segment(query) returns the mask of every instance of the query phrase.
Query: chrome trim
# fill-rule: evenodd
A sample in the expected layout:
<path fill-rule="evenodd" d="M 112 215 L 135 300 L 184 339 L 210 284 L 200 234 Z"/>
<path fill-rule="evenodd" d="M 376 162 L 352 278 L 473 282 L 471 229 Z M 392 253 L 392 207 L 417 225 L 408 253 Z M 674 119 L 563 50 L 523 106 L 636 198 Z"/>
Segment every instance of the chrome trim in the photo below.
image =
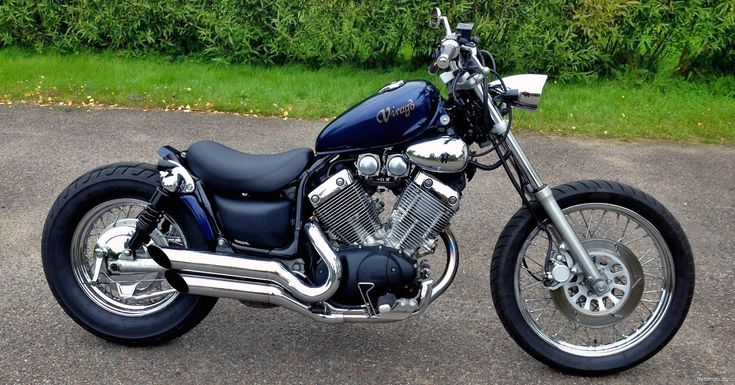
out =
<path fill-rule="evenodd" d="M 138 258 L 134 260 L 130 260 L 118 259 L 114 261 L 108 261 L 108 269 L 113 272 L 117 273 L 136 272 L 163 272 L 167 270 L 158 264 L 153 259 L 147 258 Z"/>
<path fill-rule="evenodd" d="M 186 273 L 180 273 L 172 270 L 167 273 L 167 277 L 174 287 L 183 293 L 222 298 L 228 298 L 246 301 L 271 304 L 283 307 L 320 322 L 329 323 L 383 323 L 401 321 L 424 313 L 431 302 L 432 290 L 432 280 L 423 281 L 421 290 L 415 301 L 416 306 L 407 311 L 395 311 L 384 314 L 370 315 L 365 309 L 340 309 L 325 303 L 326 312 L 313 310 L 311 306 L 299 301 L 282 288 L 275 284 L 241 281 L 223 277 L 209 277 Z"/>
<path fill-rule="evenodd" d="M 359 175 L 367 177 L 374 176 L 379 174 L 381 170 L 381 163 L 379 155 L 368 153 L 359 155 L 355 165 Z"/>
<path fill-rule="evenodd" d="M 328 276 L 325 282 L 319 286 L 312 286 L 304 282 L 282 263 L 278 261 L 237 255 L 175 249 L 166 249 L 151 245 L 148 249 L 148 253 L 157 263 L 165 268 L 170 269 L 207 274 L 228 276 L 240 279 L 270 281 L 278 284 L 290 292 L 294 297 L 307 302 L 320 302 L 328 299 L 338 290 L 342 272 L 341 263 L 338 257 L 329 245 L 327 240 L 318 225 L 311 223 L 306 223 L 305 228 L 307 236 L 325 264 L 328 271 Z"/>
<path fill-rule="evenodd" d="M 194 191 L 195 187 L 194 180 L 189 171 L 177 162 L 169 160 L 169 162 L 177 165 L 172 169 L 158 172 L 161 176 L 161 184 L 165 191 L 175 193 L 190 193 Z"/>
<path fill-rule="evenodd" d="M 389 175 L 395 177 L 404 177 L 409 173 L 410 169 L 407 161 L 403 154 L 391 154 L 386 159 L 386 170 Z"/>
<path fill-rule="evenodd" d="M 442 16 L 440 8 L 436 7 L 435 6 L 434 11 L 436 19 L 435 24 L 433 22 L 430 26 L 435 27 L 443 26 L 446 35 L 450 35 L 452 33 L 450 25 L 448 20 L 446 16 Z"/>
<path fill-rule="evenodd" d="M 426 190 L 433 192 L 436 196 L 440 198 L 445 205 L 455 211 L 459 210 L 459 203 L 460 197 L 459 193 L 447 185 L 435 178 L 423 172 L 419 172 L 414 179 L 413 182 Z"/>
<path fill-rule="evenodd" d="M 543 184 L 535 169 L 530 162 L 514 135 L 512 131 L 507 132 L 505 143 L 508 149 L 513 154 L 518 165 L 523 173 L 529 180 L 531 187 L 535 191 L 541 188 Z"/>
<path fill-rule="evenodd" d="M 464 170 L 469 160 L 468 145 L 460 139 L 447 136 L 442 137 L 431 139 L 413 144 L 405 150 L 405 154 L 409 161 L 421 168 L 430 171 L 440 173 L 449 173 L 458 172 Z"/>
<path fill-rule="evenodd" d="M 567 246 L 574 260 L 582 269 L 585 272 L 590 288 L 594 288 L 594 291 L 600 294 L 607 291 L 608 285 L 604 282 L 604 278 L 595 266 L 594 262 L 582 244 L 579 238 L 571 227 L 560 207 L 556 201 L 551 190 L 548 186 L 544 186 L 543 188 L 534 194 L 536 198 L 541 204 L 555 228 Z M 604 286 L 597 287 L 601 282 Z"/>
<path fill-rule="evenodd" d="M 333 196 L 337 194 L 355 182 L 351 173 L 345 169 L 335 174 L 315 189 L 308 193 L 309 200 L 315 208 Z"/>
<path fill-rule="evenodd" d="M 170 282 L 184 282 L 184 286 L 179 283 L 177 289 L 184 293 L 223 298 L 230 298 L 245 301 L 264 303 L 280 306 L 321 322 L 332 323 L 339 323 L 343 322 L 341 315 L 331 315 L 314 313 L 310 306 L 297 300 L 282 288 L 274 284 L 239 281 L 222 277 L 206 277 L 173 271 L 169 271 L 166 276 L 170 278 Z"/>
<path fill-rule="evenodd" d="M 444 293 L 454 280 L 459 266 L 459 250 L 458 245 L 451 230 L 447 228 L 441 235 L 442 240 L 444 241 L 447 253 L 447 263 L 444 272 L 442 276 L 433 287 L 433 290 L 431 296 L 431 303 Z"/>
<path fill-rule="evenodd" d="M 447 37 L 442 41 L 441 46 L 440 53 L 435 62 L 439 69 L 446 69 L 450 66 L 450 62 L 458 56 L 459 52 L 459 43 L 452 37 Z"/>
<path fill-rule="evenodd" d="M 341 314 L 344 322 L 357 323 L 387 323 L 400 321 L 423 314 L 430 304 L 433 290 L 433 281 L 429 279 L 422 282 L 422 287 L 417 297 L 410 299 L 399 299 L 393 305 L 391 311 L 382 314 L 370 315 L 365 311 L 361 310 L 357 312 L 348 310 Z M 333 308 L 331 310 L 335 312 L 341 312 L 341 310 Z"/>

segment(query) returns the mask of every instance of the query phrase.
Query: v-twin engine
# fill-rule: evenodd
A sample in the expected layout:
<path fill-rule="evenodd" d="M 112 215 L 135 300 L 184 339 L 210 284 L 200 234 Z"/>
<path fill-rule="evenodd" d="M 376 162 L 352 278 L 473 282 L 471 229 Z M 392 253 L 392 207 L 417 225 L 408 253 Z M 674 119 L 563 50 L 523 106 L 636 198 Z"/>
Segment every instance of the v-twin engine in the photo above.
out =
<path fill-rule="evenodd" d="M 340 241 L 350 244 L 373 245 L 383 245 L 404 251 L 408 255 L 412 255 L 422 248 L 427 251 L 432 249 L 434 240 L 449 224 L 450 220 L 459 208 L 460 196 L 458 192 L 430 175 L 419 171 L 409 183 L 395 204 L 387 224 L 383 225 L 378 216 L 380 209 L 379 204 L 371 199 L 358 179 L 355 179 L 350 171 L 342 170 L 328 179 L 309 194 L 309 198 L 315 208 L 315 214 L 325 229 Z"/>

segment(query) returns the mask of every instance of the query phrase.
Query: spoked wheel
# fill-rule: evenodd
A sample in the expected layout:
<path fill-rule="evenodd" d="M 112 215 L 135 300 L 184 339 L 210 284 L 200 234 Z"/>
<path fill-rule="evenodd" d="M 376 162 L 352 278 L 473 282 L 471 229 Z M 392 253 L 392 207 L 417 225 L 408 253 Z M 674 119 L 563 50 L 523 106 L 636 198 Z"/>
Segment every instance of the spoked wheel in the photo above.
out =
<path fill-rule="evenodd" d="M 558 187 L 554 194 L 571 226 L 592 258 L 597 269 L 606 279 L 610 289 L 606 293 L 599 295 L 590 290 L 579 265 L 570 266 L 572 276 L 565 284 L 548 287 L 544 280 L 549 244 L 554 257 L 561 244 L 554 236 L 552 225 L 545 220 L 540 228 L 528 210 L 519 211 L 503 232 L 495 250 L 491 280 L 494 303 L 503 324 L 517 342 L 534 357 L 551 366 L 578 374 L 602 374 L 622 370 L 640 363 L 660 350 L 673 336 L 685 318 L 693 294 L 694 274 L 691 251 L 680 226 L 666 209 L 648 195 L 627 186 L 605 181 L 586 181 Z M 543 231 L 541 227 L 551 228 L 552 232 Z"/>
<path fill-rule="evenodd" d="M 132 272 L 122 273 L 108 272 L 107 263 L 134 261 L 132 257 L 124 255 L 125 243 L 135 230 L 136 219 L 147 203 L 141 200 L 129 198 L 115 199 L 101 203 L 85 215 L 77 226 L 72 241 L 71 260 L 75 278 L 87 296 L 99 306 L 115 314 L 134 317 L 155 313 L 173 302 L 179 293 L 166 282 L 162 272 Z M 165 216 L 151 235 L 151 242 L 162 247 L 168 246 L 186 248 L 187 243 L 181 229 L 170 216 Z M 147 254 L 147 247 L 143 246 L 136 253 L 135 260 L 150 259 Z"/>
<path fill-rule="evenodd" d="M 157 171 L 148 164 L 119 163 L 93 170 L 73 182 L 60 196 L 51 208 L 44 227 L 42 246 L 43 267 L 49 287 L 57 300 L 70 317 L 87 330 L 103 338 L 125 344 L 155 344 L 171 339 L 188 331 L 201 321 L 216 303 L 216 298 L 180 294 L 167 284 L 161 271 L 149 258 L 145 246 L 136 251 L 135 256 L 125 254 L 125 245 L 135 229 L 138 215 L 145 207 L 160 181 Z M 179 201 L 167 206 L 165 214 L 151 235 L 151 242 L 159 246 L 198 249 L 208 249 L 209 245 L 200 232 L 195 219 Z M 123 269 L 119 266 L 132 263 L 140 270 Z"/>

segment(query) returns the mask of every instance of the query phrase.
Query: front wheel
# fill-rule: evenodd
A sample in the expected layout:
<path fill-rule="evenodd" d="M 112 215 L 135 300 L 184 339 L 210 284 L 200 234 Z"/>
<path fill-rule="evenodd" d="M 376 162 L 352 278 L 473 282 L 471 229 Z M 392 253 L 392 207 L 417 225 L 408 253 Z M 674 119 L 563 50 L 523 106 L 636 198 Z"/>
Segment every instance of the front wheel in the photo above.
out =
<path fill-rule="evenodd" d="M 685 234 L 673 215 L 654 198 L 630 186 L 608 181 L 581 181 L 553 188 L 554 197 L 599 270 L 607 279 L 610 290 L 601 296 L 589 291 L 581 270 L 576 266 L 571 267 L 572 275 L 564 284 L 548 287 L 545 279 L 549 258 L 558 255 L 560 242 L 553 236 L 553 227 L 548 219 L 542 218 L 541 226 L 528 209 L 519 210 L 502 232 L 492 257 L 491 286 L 494 305 L 501 321 L 514 340 L 527 352 L 543 363 L 566 372 L 583 375 L 599 375 L 621 371 L 645 361 L 664 347 L 680 327 L 687 313 L 694 291 L 694 269 L 692 253 Z"/>

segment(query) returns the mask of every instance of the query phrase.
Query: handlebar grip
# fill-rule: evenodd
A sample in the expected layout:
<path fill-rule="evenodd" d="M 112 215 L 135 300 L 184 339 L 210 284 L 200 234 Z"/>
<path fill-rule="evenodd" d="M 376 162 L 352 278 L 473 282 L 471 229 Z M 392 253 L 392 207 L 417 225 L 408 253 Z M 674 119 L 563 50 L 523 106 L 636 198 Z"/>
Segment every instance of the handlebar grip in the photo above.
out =
<path fill-rule="evenodd" d="M 439 68 L 444 69 L 448 68 L 450 61 L 456 57 L 457 52 L 458 44 L 455 40 L 447 39 L 442 42 L 441 51 L 440 55 L 436 58 L 436 63 Z"/>

